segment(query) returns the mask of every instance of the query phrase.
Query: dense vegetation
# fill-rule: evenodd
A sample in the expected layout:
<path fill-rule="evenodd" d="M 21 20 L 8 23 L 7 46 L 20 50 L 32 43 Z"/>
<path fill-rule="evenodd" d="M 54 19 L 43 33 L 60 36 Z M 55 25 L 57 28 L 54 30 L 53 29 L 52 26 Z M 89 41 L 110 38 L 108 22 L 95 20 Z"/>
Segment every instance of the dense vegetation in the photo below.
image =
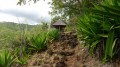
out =
<path fill-rule="evenodd" d="M 99 4 L 93 4 L 94 6 L 95 7 L 91 8 L 91 11 L 86 13 L 82 16 L 79 19 L 79 27 L 78 25 L 80 32 L 81 32 L 83 41 L 85 41 L 85 45 L 86 43 L 90 50 L 90 53 L 95 54 L 93 53 L 99 52 L 99 57 L 102 58 L 103 58 L 103 62 L 110 60 L 111 60 L 116 57 L 119 57 L 119 51 L 120 53 L 119 47 L 120 49 L 119 42 L 119 35 L 118 33 L 120 32 L 119 29 L 120 31 L 119 24 L 120 26 L 119 22 L 120 20 L 117 18 L 120 18 L 120 14 L 119 16 L 120 10 L 120 2 L 119 2 L 116 0 L 106 0 L 104 1 Z"/>
<path fill-rule="evenodd" d="M 114 60 L 115 58 L 119 58 L 119 39 L 119 29 L 120 29 L 119 25 L 119 21 L 120 15 L 119 16 L 120 10 L 120 1 L 116 0 L 74 0 L 64 0 L 66 1 L 60 0 L 51 0 L 53 1 L 52 4 L 51 2 L 53 11 L 52 9 L 51 15 L 55 15 L 59 14 L 61 15 L 60 17 L 67 22 L 70 22 L 67 24 L 72 26 L 73 29 L 73 25 L 75 27 L 74 29 L 78 31 L 78 35 L 80 36 L 80 40 L 83 41 L 85 47 L 86 45 L 89 49 L 89 51 L 92 55 L 96 55 L 96 53 L 99 57 L 99 58 L 103 60 L 103 62 L 110 61 Z M 56 19 L 56 17 L 52 18 L 55 19 Z"/>
<path fill-rule="evenodd" d="M 55 29 L 48 29 L 46 26 L 46 24 L 40 25 L 35 25 L 19 24 L 13 23 L 7 22 L 9 23 L 0 23 L 0 38 L 1 42 L 0 44 L 1 48 L 0 53 L 0 66 L 5 67 L 9 67 L 13 65 L 17 65 L 14 63 L 16 63 L 22 66 L 25 64 L 27 64 L 27 60 L 31 54 L 38 52 L 40 52 L 46 49 L 47 47 L 48 42 L 50 39 L 53 40 L 57 40 L 59 35 L 57 30 Z"/>
<path fill-rule="evenodd" d="M 120 18 L 120 1 L 118 0 L 63 0 L 52 0 L 52 3 L 50 3 L 52 8 L 52 10 L 51 14 L 53 17 L 52 23 L 57 20 L 60 19 L 61 19 L 67 22 L 68 26 L 65 28 L 70 29 L 72 29 L 77 30 L 79 38 L 79 40 L 81 40 L 84 46 L 88 47 L 91 55 L 96 55 L 104 62 L 108 61 L 112 61 L 119 58 L 120 54 L 119 55 L 120 49 L 120 34 L 119 36 L 120 30 L 120 22 L 119 24 Z M 48 29 L 48 28 L 47 24 L 33 26 L 31 25 L 22 24 L 8 23 L 0 23 L 0 47 L 2 48 L 6 48 L 5 50 L 1 50 L 0 57 L 0 66 L 8 67 L 15 64 L 13 62 L 23 65 L 27 63 L 27 59 L 29 56 L 30 55 L 35 52 L 40 52 L 44 50 L 45 50 L 49 40 L 57 40 L 59 35 L 58 31 L 54 29 Z M 22 3 L 23 0 L 19 0 L 21 1 L 18 3 Z M 35 1 L 36 3 L 36 0 L 32 0 Z M 12 52 L 13 54 L 10 53 Z"/>

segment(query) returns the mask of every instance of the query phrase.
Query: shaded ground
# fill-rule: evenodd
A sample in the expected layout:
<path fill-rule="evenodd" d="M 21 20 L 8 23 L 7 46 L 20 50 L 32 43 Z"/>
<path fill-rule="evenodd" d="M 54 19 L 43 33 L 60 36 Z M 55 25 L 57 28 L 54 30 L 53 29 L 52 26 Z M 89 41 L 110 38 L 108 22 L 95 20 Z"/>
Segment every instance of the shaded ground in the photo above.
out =
<path fill-rule="evenodd" d="M 71 48 L 71 46 L 65 41 L 54 41 L 56 42 L 51 42 L 48 46 L 48 50 L 44 51 L 46 52 L 36 53 L 32 56 L 31 57 L 28 61 L 28 63 L 27 67 L 120 67 L 120 62 L 117 62 L 117 64 L 109 63 L 103 64 L 99 61 L 97 57 L 93 57 L 89 55 L 88 50 L 87 48 L 83 47 L 78 43 L 79 44 L 75 46 L 77 47 Z"/>

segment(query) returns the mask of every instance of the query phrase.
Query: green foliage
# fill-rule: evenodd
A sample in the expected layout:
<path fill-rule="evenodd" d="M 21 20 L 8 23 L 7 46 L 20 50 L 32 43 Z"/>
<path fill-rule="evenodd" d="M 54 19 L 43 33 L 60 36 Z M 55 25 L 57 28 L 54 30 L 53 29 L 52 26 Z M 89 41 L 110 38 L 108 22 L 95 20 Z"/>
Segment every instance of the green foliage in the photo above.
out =
<path fill-rule="evenodd" d="M 29 30 L 33 28 L 34 27 L 36 26 L 32 25 L 24 24 L 19 24 L 11 22 L 0 22 L 0 30 L 1 30 L 5 29 L 6 31 L 6 29 L 14 31 L 17 31 L 21 29 L 25 29 L 26 27 L 26 25 L 28 30 Z"/>
<path fill-rule="evenodd" d="M 47 26 L 46 24 L 42 25 L 31 25 L 23 24 L 9 23 L 5 22 L 7 23 L 0 23 L 0 47 L 1 45 L 0 49 L 1 48 L 0 50 L 6 49 L 4 50 L 8 49 L 7 48 L 11 50 L 13 53 L 11 54 L 14 54 L 14 58 L 18 59 L 15 62 L 21 65 L 22 66 L 26 64 L 27 64 L 27 60 L 31 51 L 36 51 L 38 50 L 39 52 L 39 48 L 41 50 L 45 49 L 45 48 L 47 45 L 47 29 L 46 26 Z M 1 53 L 2 60 L 0 61 L 4 63 L 3 60 L 4 60 L 3 53 Z M 37 46 L 36 47 L 32 45 L 34 45 L 37 44 Z M 42 28 L 46 28 L 46 29 L 42 30 Z M 42 32 L 44 34 L 38 34 Z M 4 66 L 0 66 L 1 67 L 6 67 Z M 38 47 L 40 44 L 40 48 Z M 5 66 L 7 64 L 6 62 Z M 9 54 L 11 55 L 10 52 Z M 4 47 L 3 45 L 4 43 Z M 39 43 L 36 43 L 37 42 Z"/>
<path fill-rule="evenodd" d="M 29 54 L 36 52 L 42 51 L 42 50 L 46 49 L 47 45 L 48 38 L 50 37 L 52 39 L 57 39 L 58 31 L 56 30 L 51 30 L 50 32 L 50 36 L 48 33 L 48 27 L 47 23 L 43 23 L 42 25 L 28 25 L 24 24 L 8 23 L 0 23 L 0 49 L 1 47 L 0 51 L 2 51 L 4 49 L 6 50 L 7 48 L 11 50 L 10 51 L 11 51 L 14 53 L 10 53 L 9 51 L 3 51 L 5 52 L 0 53 L 0 67 L 10 67 L 12 63 L 13 65 L 16 64 L 20 64 L 18 65 L 23 66 L 28 63 L 27 62 L 27 61 L 29 57 Z M 11 55 L 13 54 L 14 56 Z M 12 61 L 15 60 L 14 62 Z M 4 47 L 3 45 L 4 43 Z"/>
<path fill-rule="evenodd" d="M 25 66 L 23 65 L 27 64 L 27 62 L 29 55 L 30 52 L 27 51 L 29 51 L 28 48 L 29 42 L 25 37 L 24 42 L 20 39 L 22 38 L 19 39 L 19 38 L 15 40 L 14 40 L 12 45 L 13 45 L 12 49 L 14 52 L 13 53 L 15 54 L 16 60 L 15 62 L 19 64 L 21 66 Z"/>
<path fill-rule="evenodd" d="M 36 26 L 24 24 L 20 24 L 9 22 L 3 22 L 5 23 L 0 22 L 0 48 L 11 48 L 13 46 L 12 43 L 14 40 L 18 42 L 19 41 L 21 41 L 18 39 L 22 37 L 20 36 L 22 32 L 21 33 L 21 29 L 26 31 L 27 30 L 26 34 L 28 34 L 31 29 L 35 27 Z M 3 46 L 3 44 L 4 44 L 4 45 Z"/>
<path fill-rule="evenodd" d="M 48 35 L 47 33 L 42 33 L 37 35 L 36 35 L 30 38 L 31 43 L 29 49 L 31 50 L 40 51 L 46 48 L 47 45 Z"/>
<path fill-rule="evenodd" d="M 28 0 L 19 0 L 17 4 L 18 5 L 24 4 L 25 5 Z M 28 1 L 33 1 L 35 3 L 40 0 L 30 0 Z"/>
<path fill-rule="evenodd" d="M 23 65 L 27 64 L 28 56 L 22 56 L 21 58 L 17 57 L 17 61 L 15 62 L 17 62 L 21 65 Z"/>
<path fill-rule="evenodd" d="M 6 50 L 1 53 L 0 54 L 0 67 L 10 67 L 15 60 L 14 56 L 7 50 Z"/>
<path fill-rule="evenodd" d="M 104 61 L 106 61 L 108 55 L 110 58 L 110 60 L 113 56 L 113 50 L 116 42 L 116 38 L 114 41 L 114 31 L 110 31 L 108 35 L 108 37 L 106 42 L 105 55 L 104 59 L 105 57 Z"/>
<path fill-rule="evenodd" d="M 59 16 L 56 16 L 52 18 L 51 23 L 51 27 L 52 25 L 53 24 L 60 19 L 64 20 L 63 19 L 63 18 Z"/>
<path fill-rule="evenodd" d="M 26 52 L 26 48 L 28 48 L 26 46 L 22 46 L 18 48 L 16 46 L 16 50 L 15 48 L 14 52 L 15 53 L 17 60 L 15 61 L 21 65 L 23 65 L 27 64 L 27 61 L 29 56 Z"/>
<path fill-rule="evenodd" d="M 93 54 L 95 51 L 96 50 L 102 50 L 100 51 L 99 51 L 99 55 L 102 55 L 103 54 L 102 58 L 104 58 L 103 61 L 104 62 L 106 62 L 108 60 L 112 60 L 115 55 L 118 55 L 119 50 L 119 48 L 115 48 L 115 47 L 120 44 L 117 44 L 117 41 L 120 37 L 118 33 L 120 33 L 120 22 L 119 24 L 120 18 L 119 20 L 120 16 L 120 8 L 119 10 L 120 6 L 120 2 L 116 0 L 107 0 L 103 1 L 100 5 L 96 4 L 94 4 L 94 8 L 90 9 L 92 10 L 84 14 L 79 18 L 78 29 L 82 35 L 82 37 L 81 37 L 84 42 L 85 40 L 85 42 L 89 48 L 91 53 Z M 117 53 L 114 52 L 118 51 Z"/>
<path fill-rule="evenodd" d="M 59 15 L 60 17 L 60 18 L 64 19 L 64 20 L 69 22 L 72 23 L 74 24 L 72 25 L 75 25 L 77 21 L 76 17 L 77 18 L 80 14 L 81 15 L 87 11 L 85 10 L 89 10 L 89 8 L 93 7 L 92 3 L 99 3 L 103 0 L 52 0 L 51 5 L 52 10 L 50 14 L 54 17 L 53 20 L 54 20 L 55 17 L 56 19 L 56 15 Z"/>
<path fill-rule="evenodd" d="M 54 30 L 50 30 L 48 34 L 49 35 L 49 39 L 55 40 L 59 40 L 58 39 L 60 35 L 58 30 L 56 29 L 52 29 Z"/>

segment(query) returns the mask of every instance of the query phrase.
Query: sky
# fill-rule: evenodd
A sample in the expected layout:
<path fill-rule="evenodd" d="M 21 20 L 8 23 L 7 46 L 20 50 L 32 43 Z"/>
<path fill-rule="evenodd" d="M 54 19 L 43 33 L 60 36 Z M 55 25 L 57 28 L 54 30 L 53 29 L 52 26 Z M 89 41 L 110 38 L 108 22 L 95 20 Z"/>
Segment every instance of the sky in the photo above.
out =
<path fill-rule="evenodd" d="M 19 6 L 21 5 L 17 5 L 18 0 L 0 0 L 0 22 L 6 21 L 7 22 L 23 23 L 28 24 L 32 24 L 32 25 L 40 23 L 41 21 L 50 22 L 51 20 L 51 16 L 49 15 L 49 11 L 51 11 L 50 5 L 48 5 L 48 2 L 51 2 L 51 0 L 47 0 L 43 1 L 45 0 L 40 0 L 36 3 L 31 2 L 27 2 L 27 3 L 28 4 L 24 5 Z"/>

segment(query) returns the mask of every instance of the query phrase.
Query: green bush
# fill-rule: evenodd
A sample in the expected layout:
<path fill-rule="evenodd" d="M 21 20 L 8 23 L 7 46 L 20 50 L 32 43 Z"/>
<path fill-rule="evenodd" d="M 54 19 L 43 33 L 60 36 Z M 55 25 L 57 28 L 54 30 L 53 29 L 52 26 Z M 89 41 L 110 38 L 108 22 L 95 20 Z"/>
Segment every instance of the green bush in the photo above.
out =
<path fill-rule="evenodd" d="M 94 5 L 94 9 L 93 7 L 92 10 L 87 13 L 83 16 L 79 18 L 78 29 L 82 35 L 82 37 L 81 37 L 84 42 L 85 40 L 85 44 L 89 47 L 91 54 L 95 54 L 94 53 L 97 49 L 99 53 L 99 55 L 103 58 L 103 62 L 105 62 L 109 60 L 112 60 L 113 59 L 115 55 L 119 55 L 120 50 L 119 49 L 120 47 L 117 46 L 120 44 L 118 44 L 120 37 L 120 35 L 117 33 L 120 33 L 120 22 L 119 24 L 120 18 L 119 20 L 120 16 L 120 8 L 119 10 L 120 6 L 120 2 L 117 0 L 107 0 L 103 1 L 100 5 Z"/>
<path fill-rule="evenodd" d="M 51 30 L 48 34 L 49 36 L 49 39 L 58 40 L 60 35 L 59 36 L 59 31 L 56 29 Z"/>
<path fill-rule="evenodd" d="M 0 67 L 10 67 L 13 63 L 15 60 L 14 56 L 7 50 L 5 50 L 1 53 L 0 54 Z"/>
<path fill-rule="evenodd" d="M 47 33 L 43 33 L 36 35 L 30 38 L 31 44 L 29 45 L 29 49 L 35 51 L 40 51 L 46 48 L 47 46 L 48 37 Z"/>

